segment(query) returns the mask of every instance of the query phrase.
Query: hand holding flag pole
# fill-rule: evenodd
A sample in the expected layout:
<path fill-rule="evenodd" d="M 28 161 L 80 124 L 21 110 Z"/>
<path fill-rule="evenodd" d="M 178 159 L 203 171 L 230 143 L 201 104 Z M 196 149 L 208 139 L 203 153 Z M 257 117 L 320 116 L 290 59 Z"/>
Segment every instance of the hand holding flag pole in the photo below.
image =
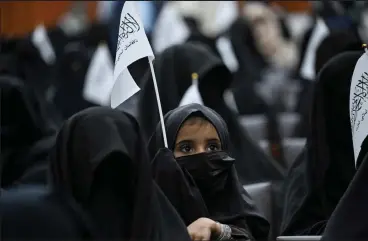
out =
<path fill-rule="evenodd" d="M 151 72 L 154 85 L 157 102 L 163 137 L 164 144 L 166 148 L 168 147 L 165 126 L 156 78 L 152 62 L 154 58 L 154 55 L 144 30 L 142 22 L 134 6 L 134 1 L 125 1 L 121 14 L 116 55 L 114 73 L 114 77 L 115 83 L 112 89 L 111 96 L 111 107 L 115 108 L 139 91 L 140 89 L 129 72 L 128 66 L 134 62 L 144 57 L 148 57 Z"/>

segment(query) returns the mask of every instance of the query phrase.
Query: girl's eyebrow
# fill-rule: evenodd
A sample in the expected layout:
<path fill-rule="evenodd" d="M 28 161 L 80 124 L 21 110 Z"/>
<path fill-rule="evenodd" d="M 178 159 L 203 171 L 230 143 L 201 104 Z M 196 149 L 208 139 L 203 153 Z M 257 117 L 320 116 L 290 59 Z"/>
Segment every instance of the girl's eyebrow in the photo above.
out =
<path fill-rule="evenodd" d="M 211 142 L 221 142 L 220 139 L 216 138 L 209 138 L 207 139 L 206 140 L 206 141 Z"/>
<path fill-rule="evenodd" d="M 176 144 L 176 145 L 186 143 L 192 143 L 193 141 L 194 140 L 184 139 L 183 140 L 179 140 Z"/>

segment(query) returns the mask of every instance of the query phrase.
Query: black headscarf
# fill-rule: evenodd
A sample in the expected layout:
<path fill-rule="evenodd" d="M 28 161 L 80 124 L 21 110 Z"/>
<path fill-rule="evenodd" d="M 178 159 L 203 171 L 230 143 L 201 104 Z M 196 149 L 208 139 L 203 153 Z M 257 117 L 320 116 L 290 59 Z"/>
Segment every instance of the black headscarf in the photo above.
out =
<path fill-rule="evenodd" d="M 54 103 L 59 110 L 63 118 L 67 119 L 79 111 L 96 105 L 84 99 L 82 94 L 88 68 L 92 58 L 93 51 L 87 48 L 83 42 L 75 41 L 65 45 L 59 58 L 57 64 L 57 82 L 55 85 Z"/>
<path fill-rule="evenodd" d="M 106 25 L 99 23 L 93 23 L 81 32 L 72 35 L 65 32 L 59 27 L 48 29 L 47 33 L 56 56 L 56 61 L 54 69 L 54 82 L 52 88 L 52 100 L 64 120 L 81 110 L 82 110 L 96 105 L 84 99 L 82 95 L 85 79 L 85 77 L 93 55 L 99 44 L 108 40 L 108 29 Z"/>
<path fill-rule="evenodd" d="M 219 57 L 220 57 L 220 53 L 219 53 L 216 45 L 216 41 L 218 37 L 219 36 L 212 37 L 204 35 L 201 31 L 198 26 L 198 21 L 194 18 L 187 16 L 188 17 L 183 17 L 183 19 L 190 31 L 189 37 L 187 38 L 185 42 L 189 42 L 193 43 L 197 42 L 205 45 L 215 54 Z"/>
<path fill-rule="evenodd" d="M 258 51 L 255 45 L 253 36 L 249 24 L 246 20 L 239 18 L 231 25 L 227 33 L 231 42 L 237 60 L 239 64 L 239 68 L 234 74 L 234 80 L 232 85 L 234 96 L 239 114 L 243 115 L 265 113 L 268 108 L 267 103 L 256 93 L 255 84 L 261 80 L 261 75 L 262 71 L 266 66 L 266 61 Z"/>
<path fill-rule="evenodd" d="M 333 57 L 340 53 L 348 51 L 360 51 L 362 43 L 360 39 L 357 35 L 353 30 L 345 30 L 343 31 L 339 31 L 333 32 L 323 39 L 316 51 L 315 68 L 316 73 L 319 73 L 323 66 Z M 300 123 L 297 126 L 295 131 L 297 136 L 307 136 L 308 125 L 309 107 L 309 103 L 312 96 L 313 90 L 312 92 L 313 85 L 310 85 L 309 90 L 305 89 L 304 92 L 305 95 L 299 99 L 304 103 L 301 103 L 300 109 L 302 116 Z M 310 80 L 305 80 L 308 81 L 310 84 Z"/>
<path fill-rule="evenodd" d="M 185 241 L 190 240 L 184 224 L 164 195 L 153 181 L 150 166 L 145 147 L 141 137 L 139 127 L 133 118 L 119 111 L 101 107 L 87 109 L 78 113 L 65 122 L 58 136 L 55 148 L 52 154 L 51 163 L 51 184 L 57 190 L 71 195 L 92 217 L 101 231 L 104 240 L 181 240 Z"/>
<path fill-rule="evenodd" d="M 346 52 L 336 56 L 328 62 L 318 75 L 318 81 L 315 86 L 312 106 L 310 131 L 305 148 L 296 160 L 290 170 L 285 183 L 285 199 L 282 228 L 282 235 L 308 234 L 317 235 L 322 233 L 326 223 L 346 189 L 355 172 L 352 140 L 349 113 L 349 99 L 351 78 L 356 62 L 361 54 L 357 52 Z"/>
<path fill-rule="evenodd" d="M 279 180 L 283 179 L 282 167 L 264 154 L 256 144 L 251 141 L 238 121 L 236 116 L 227 106 L 223 98 L 224 91 L 231 85 L 232 75 L 223 63 L 220 58 L 216 57 L 209 49 L 202 45 L 198 44 L 187 43 L 169 48 L 156 58 L 154 65 L 161 101 L 162 110 L 164 114 L 177 107 L 186 91 L 192 83 L 191 75 L 195 72 L 199 75 L 198 83 L 201 96 L 205 105 L 215 110 L 225 121 L 228 127 L 230 136 L 229 151 L 232 156 L 237 159 L 236 168 L 241 181 L 244 184 L 253 183 L 262 181 Z M 145 77 L 138 105 L 138 117 L 147 140 L 154 131 L 159 119 L 157 104 L 150 71 Z"/>
<path fill-rule="evenodd" d="M 156 155 L 153 162 L 153 167 L 156 181 L 179 212 L 182 217 L 188 225 L 200 217 L 208 217 L 216 221 L 230 225 L 239 239 L 249 236 L 248 231 L 249 229 L 256 239 L 262 240 L 267 239 L 269 228 L 269 224 L 259 212 L 246 191 L 241 186 L 234 168 L 232 167 L 233 159 L 226 154 L 221 152 L 209 154 L 200 154 L 174 159 L 172 152 L 173 151 L 178 133 L 183 123 L 189 118 L 195 116 L 199 116 L 209 121 L 216 129 L 221 142 L 223 151 L 228 151 L 230 139 L 226 124 L 224 121 L 216 112 L 209 108 L 198 104 L 189 104 L 175 109 L 169 112 L 165 116 L 165 124 L 167 133 L 168 147 L 171 151 L 163 148 L 161 125 L 159 124 L 149 143 L 149 151 L 151 156 Z M 204 163 L 218 163 L 215 161 L 205 161 L 210 160 L 221 160 L 222 165 L 215 167 L 222 170 L 218 176 L 208 176 L 208 166 Z M 208 180 L 202 179 L 205 174 Z M 211 184 L 207 185 L 209 180 L 211 180 Z M 155 153 L 160 149 L 159 154 Z M 193 158 L 197 160 L 188 160 Z M 194 174 L 200 172 L 200 175 Z M 211 166 L 211 170 L 215 166 Z"/>
<path fill-rule="evenodd" d="M 267 138 L 270 144 L 270 152 L 273 158 L 286 169 L 282 147 L 280 134 L 278 128 L 274 128 L 278 125 L 277 115 L 279 103 L 272 104 L 267 102 L 260 96 L 256 90 L 256 83 L 261 81 L 262 70 L 266 68 L 266 61 L 257 49 L 255 45 L 254 38 L 248 22 L 244 19 L 238 18 L 230 27 L 225 35 L 230 39 L 237 60 L 239 64 L 238 70 L 233 73 L 232 93 L 234 94 L 237 109 L 240 115 L 261 114 L 265 114 L 267 121 Z"/>
<path fill-rule="evenodd" d="M 340 53 L 347 51 L 357 51 L 361 50 L 362 42 L 356 32 L 352 30 L 346 30 L 342 31 L 337 31 L 330 34 L 322 40 L 316 51 L 315 68 L 317 74 L 328 61 L 330 59 Z"/>
<path fill-rule="evenodd" d="M 355 241 L 366 240 L 368 235 L 368 226 L 366 221 L 367 213 L 367 207 L 368 197 L 367 193 L 368 163 L 368 157 L 367 154 L 361 163 L 357 172 L 344 195 L 337 206 L 326 226 L 325 231 L 321 240 L 323 241 L 350 240 Z"/>
<path fill-rule="evenodd" d="M 57 127 L 53 118 L 46 113 L 45 108 L 45 101 L 38 97 L 33 89 L 23 83 L 17 78 L 10 76 L 0 76 L 0 98 L 1 106 L 0 110 L 1 120 L 1 161 L 0 165 L 1 177 L 1 187 L 8 187 L 18 182 L 29 183 L 46 183 L 47 158 L 50 150 L 54 143 L 54 139 L 57 133 Z"/>
<path fill-rule="evenodd" d="M 73 241 L 82 240 L 90 240 L 94 236 L 93 225 L 84 214 L 72 200 L 60 197 L 55 193 L 51 192 L 43 186 L 30 186 L 26 185 L 10 189 L 7 191 L 3 191 L 0 200 L 1 230 L 1 239 L 5 241 L 22 240 L 46 240 L 69 240 Z"/>

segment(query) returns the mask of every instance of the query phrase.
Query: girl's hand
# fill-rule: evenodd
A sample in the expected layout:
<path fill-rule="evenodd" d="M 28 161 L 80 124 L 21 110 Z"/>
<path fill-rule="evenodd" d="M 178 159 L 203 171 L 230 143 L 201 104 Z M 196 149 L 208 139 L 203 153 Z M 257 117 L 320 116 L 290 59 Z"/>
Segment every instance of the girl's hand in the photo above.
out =
<path fill-rule="evenodd" d="M 221 228 L 220 224 L 210 219 L 206 218 L 199 218 L 187 227 L 188 232 L 190 236 L 193 241 L 209 241 L 212 233 L 219 235 L 221 232 Z"/>

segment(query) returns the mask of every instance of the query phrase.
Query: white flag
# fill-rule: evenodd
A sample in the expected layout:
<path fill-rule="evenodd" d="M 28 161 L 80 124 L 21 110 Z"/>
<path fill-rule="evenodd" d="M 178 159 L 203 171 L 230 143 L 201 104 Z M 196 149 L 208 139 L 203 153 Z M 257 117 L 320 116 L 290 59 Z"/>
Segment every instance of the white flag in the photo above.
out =
<path fill-rule="evenodd" d="M 56 59 L 56 55 L 50 40 L 48 36 L 47 31 L 44 25 L 42 24 L 36 27 L 32 34 L 31 39 L 32 42 L 39 51 L 42 58 L 47 64 L 54 64 L 54 63 Z"/>
<path fill-rule="evenodd" d="M 239 67 L 239 64 L 237 59 L 233 48 L 230 39 L 227 37 L 223 37 L 222 35 L 216 42 L 216 46 L 224 63 L 231 72 L 233 73 L 237 71 Z"/>
<path fill-rule="evenodd" d="M 116 55 L 114 73 L 114 78 L 115 84 L 111 94 L 111 107 L 114 108 L 116 107 L 140 90 L 136 83 L 130 74 L 127 68 L 130 64 L 144 57 L 149 57 L 150 61 L 154 60 L 154 55 L 144 30 L 144 27 L 136 10 L 133 1 L 125 1 L 121 14 Z"/>
<path fill-rule="evenodd" d="M 114 86 L 113 69 L 113 62 L 108 48 L 106 44 L 100 44 L 94 54 L 86 74 L 83 91 L 83 95 L 84 99 L 96 104 L 104 106 L 109 106 L 111 93 Z"/>
<path fill-rule="evenodd" d="M 198 87 L 198 78 L 196 74 L 192 74 L 195 76 L 193 77 L 192 78 L 192 84 L 187 90 L 184 94 L 179 104 L 179 106 L 182 106 L 190 104 L 195 103 L 203 105 L 203 101 Z"/>
<path fill-rule="evenodd" d="M 310 80 L 315 80 L 317 74 L 315 68 L 316 51 L 320 44 L 323 39 L 329 34 L 329 29 L 323 20 L 324 19 L 318 18 L 308 43 L 307 48 L 301 67 L 300 73 L 302 77 L 307 79 Z"/>
<path fill-rule="evenodd" d="M 174 45 L 184 43 L 189 36 L 190 35 L 190 31 L 187 25 L 184 21 L 182 16 L 177 8 L 177 2 L 173 1 L 168 1 L 163 7 L 156 21 L 154 29 L 152 36 L 152 41 L 154 49 L 156 53 L 161 53 L 166 49 Z"/>
<path fill-rule="evenodd" d="M 354 154 L 355 160 L 355 165 L 357 165 L 357 161 L 361 148 L 361 146 L 368 134 L 368 102 L 367 104 L 368 96 L 368 54 L 364 53 L 358 60 L 353 73 L 350 91 L 349 110 L 350 108 L 350 117 L 352 133 Z"/>

